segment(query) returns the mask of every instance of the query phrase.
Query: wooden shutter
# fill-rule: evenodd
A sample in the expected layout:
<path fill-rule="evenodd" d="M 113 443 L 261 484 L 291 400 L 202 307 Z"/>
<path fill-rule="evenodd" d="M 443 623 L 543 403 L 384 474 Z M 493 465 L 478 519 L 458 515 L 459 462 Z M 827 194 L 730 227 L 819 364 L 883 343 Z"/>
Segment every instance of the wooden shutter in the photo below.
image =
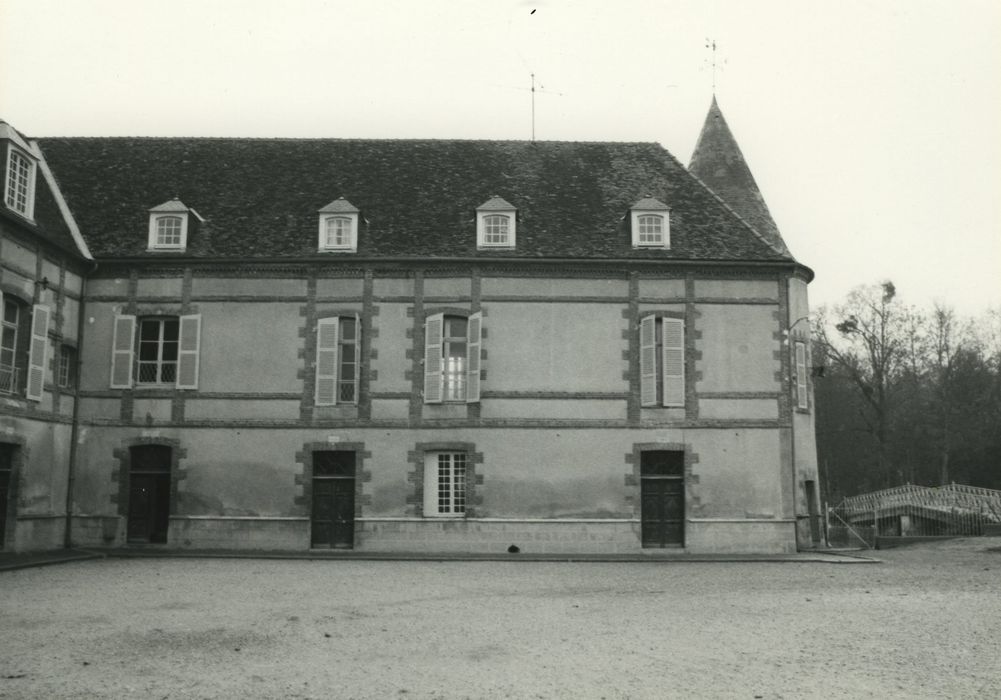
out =
<path fill-rule="evenodd" d="M 360 370 L 362 362 L 362 328 L 359 315 L 355 313 L 355 351 L 354 374 L 354 401 L 356 404 L 360 403 Z"/>
<path fill-rule="evenodd" d="M 178 363 L 176 387 L 180 389 L 198 389 L 198 383 L 200 347 L 200 337 L 201 315 L 189 315 L 179 317 L 179 340 Z"/>
<path fill-rule="evenodd" d="M 482 344 L 482 313 L 478 312 L 468 316 L 467 372 L 467 403 L 475 403 L 480 401 L 481 350 Z"/>
<path fill-rule="evenodd" d="M 808 398 L 807 375 L 806 364 L 806 347 L 804 342 L 795 342 L 795 349 L 796 373 L 797 399 L 797 407 L 801 409 L 806 409 L 809 407 Z"/>
<path fill-rule="evenodd" d="M 651 315 L 640 319 L 640 387 L 641 407 L 651 407 L 657 405 L 656 368 L 656 317 Z"/>
<path fill-rule="evenodd" d="M 663 344 L 663 382 L 664 406 L 675 407 L 685 407 L 684 324 L 683 319 L 669 318 L 664 318 L 662 322 Z"/>
<path fill-rule="evenodd" d="M 133 378 L 133 369 L 134 347 L 136 327 L 136 317 L 132 315 L 117 315 L 114 320 L 113 333 L 113 345 L 110 387 L 114 389 L 132 388 Z"/>
<path fill-rule="evenodd" d="M 339 323 L 338 317 L 318 319 L 317 324 L 316 369 L 315 397 L 314 404 L 318 406 L 329 406 L 336 405 L 337 392 L 338 347 Z"/>
<path fill-rule="evenodd" d="M 443 348 L 444 314 L 435 314 L 427 317 L 425 325 L 424 388 L 424 403 L 441 403 L 443 399 Z"/>
<path fill-rule="evenodd" d="M 48 330 L 50 315 L 50 309 L 44 305 L 35 305 L 33 309 L 26 390 L 26 398 L 35 401 L 41 401 L 44 386 L 47 350 L 48 344 Z"/>

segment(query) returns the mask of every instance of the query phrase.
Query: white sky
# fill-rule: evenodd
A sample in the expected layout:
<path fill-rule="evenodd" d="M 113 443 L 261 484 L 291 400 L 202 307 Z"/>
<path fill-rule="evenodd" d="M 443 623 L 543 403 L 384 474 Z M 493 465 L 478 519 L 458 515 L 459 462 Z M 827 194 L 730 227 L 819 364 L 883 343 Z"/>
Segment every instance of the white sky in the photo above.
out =
<path fill-rule="evenodd" d="M 687 165 L 712 95 L 707 36 L 718 42 L 717 98 L 789 247 L 817 276 L 811 288 L 813 306 L 840 301 L 853 286 L 892 278 L 904 300 L 926 306 L 937 298 L 970 315 L 1001 304 L 1001 6 L 997 0 L 716 0 L 560 0 L 438 0 L 363 2 L 356 0 L 0 0 L 0 117 L 30 136 L 106 135 L 529 139 L 531 132 L 530 72 L 548 92 L 536 94 L 536 134 L 540 140 L 658 141 Z"/>

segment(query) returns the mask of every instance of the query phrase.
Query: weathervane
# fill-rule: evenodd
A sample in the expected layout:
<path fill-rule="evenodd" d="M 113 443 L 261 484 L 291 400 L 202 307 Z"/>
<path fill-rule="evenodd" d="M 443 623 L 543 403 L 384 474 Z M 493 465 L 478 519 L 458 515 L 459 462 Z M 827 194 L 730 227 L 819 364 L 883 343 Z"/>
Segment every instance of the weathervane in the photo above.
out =
<path fill-rule="evenodd" d="M 714 96 L 716 89 L 716 75 L 717 71 L 716 54 L 717 45 L 715 39 L 706 38 L 706 42 L 705 47 L 712 50 L 711 59 L 707 59 L 705 63 L 711 63 L 712 71 L 712 89 Z M 727 61 L 723 61 L 724 65 Z M 720 70 L 722 70 L 722 66 L 720 66 Z"/>

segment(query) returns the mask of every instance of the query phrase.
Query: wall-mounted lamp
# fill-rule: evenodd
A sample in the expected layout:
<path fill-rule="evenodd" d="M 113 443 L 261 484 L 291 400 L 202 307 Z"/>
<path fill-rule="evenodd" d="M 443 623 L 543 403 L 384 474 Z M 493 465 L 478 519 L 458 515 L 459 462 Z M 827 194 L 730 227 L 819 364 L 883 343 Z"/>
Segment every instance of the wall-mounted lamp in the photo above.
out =
<path fill-rule="evenodd" d="M 786 329 L 782 330 L 783 341 L 782 342 L 783 345 L 789 345 L 789 337 L 793 328 L 801 322 L 807 321 L 811 318 L 807 315 L 808 316 L 803 316 L 797 319 L 792 323 Z"/>
<path fill-rule="evenodd" d="M 36 280 L 35 283 L 36 286 L 40 286 L 44 290 L 48 290 L 49 281 L 47 277 L 44 277 L 40 280 Z"/>

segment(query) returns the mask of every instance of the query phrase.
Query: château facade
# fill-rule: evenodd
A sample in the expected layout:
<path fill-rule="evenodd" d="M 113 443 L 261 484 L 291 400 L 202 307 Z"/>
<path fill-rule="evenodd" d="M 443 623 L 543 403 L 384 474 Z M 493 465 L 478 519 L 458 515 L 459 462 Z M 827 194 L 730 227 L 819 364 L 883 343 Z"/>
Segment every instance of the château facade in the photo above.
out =
<path fill-rule="evenodd" d="M 818 543 L 816 458 L 807 323 L 809 270 L 790 255 L 714 99 L 689 168 L 654 143 L 609 143 L 291 139 L 27 138 L 4 124 L 5 203 L 0 220 L 4 330 L 0 375 L 0 473 L 4 547 L 20 550 L 73 546 L 457 552 L 636 553 L 674 549 L 684 552 L 789 552 Z"/>

